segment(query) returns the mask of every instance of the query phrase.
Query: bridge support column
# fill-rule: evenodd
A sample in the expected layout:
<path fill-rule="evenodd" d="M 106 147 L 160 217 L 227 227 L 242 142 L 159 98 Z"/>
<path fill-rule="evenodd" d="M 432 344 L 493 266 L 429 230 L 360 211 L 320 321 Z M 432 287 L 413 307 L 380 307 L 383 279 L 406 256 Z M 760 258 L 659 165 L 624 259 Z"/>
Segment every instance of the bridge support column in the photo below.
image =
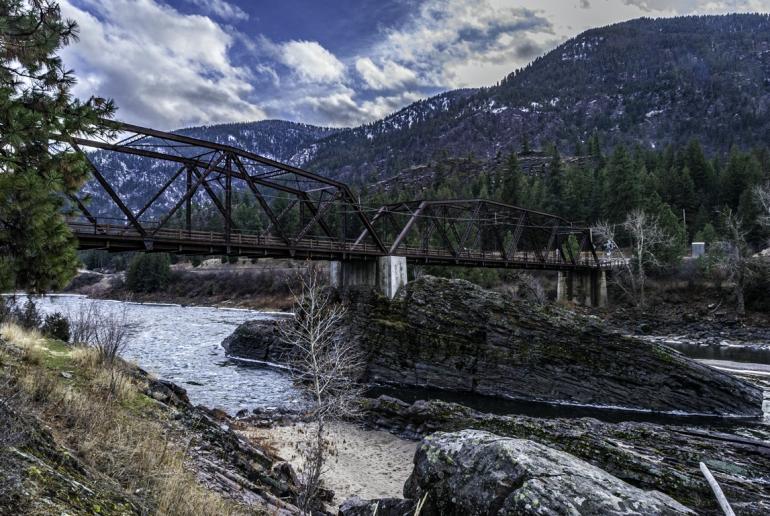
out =
<path fill-rule="evenodd" d="M 399 288 L 407 283 L 407 266 L 405 257 L 391 256 L 381 256 L 376 261 L 346 262 L 332 261 L 329 266 L 330 282 L 331 286 L 339 289 L 364 286 L 375 288 L 390 299 L 394 297 Z"/>
<path fill-rule="evenodd" d="M 608 304 L 607 281 L 605 269 L 600 271 L 592 273 L 598 275 L 596 292 L 597 306 L 601 308 L 606 308 Z"/>
<path fill-rule="evenodd" d="M 558 271 L 557 282 L 557 293 L 556 302 L 568 303 L 571 299 L 574 288 L 573 274 L 569 272 Z"/>
<path fill-rule="evenodd" d="M 399 288 L 407 283 L 407 268 L 406 257 L 392 256 L 384 256 L 378 258 L 378 284 L 380 292 L 391 299 L 395 296 Z"/>
<path fill-rule="evenodd" d="M 606 271 L 570 272 L 565 272 L 559 271 L 557 281 L 557 302 L 565 303 L 570 301 L 576 304 L 581 304 L 589 307 L 594 306 L 602 308 L 608 305 Z"/>

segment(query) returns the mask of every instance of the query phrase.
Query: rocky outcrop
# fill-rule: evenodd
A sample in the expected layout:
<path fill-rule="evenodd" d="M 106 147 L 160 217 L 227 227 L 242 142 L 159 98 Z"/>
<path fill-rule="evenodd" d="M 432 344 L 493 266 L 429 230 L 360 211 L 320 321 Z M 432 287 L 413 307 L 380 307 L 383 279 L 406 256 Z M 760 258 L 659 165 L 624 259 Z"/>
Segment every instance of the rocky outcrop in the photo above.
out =
<path fill-rule="evenodd" d="M 618 479 L 602 470 L 568 454 L 528 440 L 502 437 L 488 432 L 473 430 L 466 430 L 455 433 L 435 433 L 425 438 L 417 449 L 414 469 L 404 488 L 405 497 L 415 500 L 425 499 L 421 514 L 462 515 L 505 514 L 594 514 L 611 515 L 642 514 L 651 515 L 696 513 L 658 491 L 644 491 Z"/>
<path fill-rule="evenodd" d="M 279 326 L 287 319 L 250 320 L 242 324 L 221 343 L 227 355 L 236 358 L 245 358 L 264 362 L 279 363 L 285 361 L 290 348 L 282 341 Z"/>
<path fill-rule="evenodd" d="M 725 415 L 761 415 L 762 395 L 760 389 L 724 373 L 695 362 L 664 346 L 609 331 L 597 318 L 582 316 L 556 306 L 545 306 L 514 300 L 502 294 L 485 290 L 469 282 L 431 277 L 423 277 L 404 286 L 392 301 L 369 291 L 352 290 L 348 293 L 349 311 L 340 338 L 356 341 L 367 354 L 369 361 L 363 381 L 454 390 L 494 396 L 614 406 L 653 411 L 676 411 Z M 285 349 L 280 346 L 276 328 L 259 320 L 238 329 L 227 341 L 228 352 L 267 361 L 279 361 Z"/>
<path fill-rule="evenodd" d="M 462 405 L 437 401 L 419 401 L 410 405 L 390 397 L 382 396 L 375 400 L 364 400 L 367 423 L 372 427 L 391 431 L 412 439 L 419 439 L 438 431 L 483 430 L 502 436 L 530 440 L 577 457 L 640 489 L 661 491 L 702 514 L 721 514 L 712 493 L 698 468 L 699 462 L 705 462 L 713 472 L 737 514 L 770 514 L 770 492 L 765 488 L 770 480 L 770 427 L 760 423 L 734 424 L 730 427 L 716 430 L 635 422 L 612 424 L 588 418 L 574 419 L 544 419 L 522 416 L 504 416 L 480 413 Z"/>

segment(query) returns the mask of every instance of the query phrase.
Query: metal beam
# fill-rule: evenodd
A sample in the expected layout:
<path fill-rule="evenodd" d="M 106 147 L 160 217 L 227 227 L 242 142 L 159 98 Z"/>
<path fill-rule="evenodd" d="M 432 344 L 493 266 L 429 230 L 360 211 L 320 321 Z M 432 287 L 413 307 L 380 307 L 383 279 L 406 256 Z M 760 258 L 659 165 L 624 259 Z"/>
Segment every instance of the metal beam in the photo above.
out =
<path fill-rule="evenodd" d="M 427 200 L 420 203 L 417 209 L 412 215 L 389 249 L 387 254 L 394 255 L 403 240 L 417 219 L 421 214 L 427 205 Z"/>
<path fill-rule="evenodd" d="M 130 223 L 142 236 L 146 236 L 146 233 L 144 229 L 127 206 L 123 202 L 111 186 L 102 175 L 94 164 L 90 160 L 86 154 L 82 151 L 76 142 L 70 140 L 70 143 L 74 150 L 82 154 L 88 163 L 95 178 L 111 198 L 113 201 L 128 219 Z"/>
<path fill-rule="evenodd" d="M 166 215 L 157 226 L 153 234 L 157 233 L 171 218 L 177 210 L 193 196 L 197 189 L 205 179 L 224 158 L 223 153 L 218 156 L 213 156 L 218 159 L 212 159 L 209 165 L 206 169 L 203 174 L 199 175 L 196 174 L 197 178 L 195 183 L 193 185 L 192 189 L 188 189 L 182 199 L 180 199 L 172 209 Z M 197 173 L 197 170 L 193 169 L 193 173 Z"/>

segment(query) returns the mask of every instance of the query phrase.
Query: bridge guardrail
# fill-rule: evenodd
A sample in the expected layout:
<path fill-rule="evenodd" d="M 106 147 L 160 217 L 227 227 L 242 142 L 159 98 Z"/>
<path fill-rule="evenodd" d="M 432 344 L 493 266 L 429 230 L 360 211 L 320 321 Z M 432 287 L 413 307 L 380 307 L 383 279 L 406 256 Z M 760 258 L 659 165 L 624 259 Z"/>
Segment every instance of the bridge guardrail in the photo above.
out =
<path fill-rule="evenodd" d="M 135 228 L 124 224 L 98 223 L 94 224 L 71 220 L 67 222 L 76 235 L 91 235 L 110 236 L 140 240 L 161 240 L 247 247 L 266 247 L 276 249 L 294 248 L 303 250 L 370 255 L 382 255 L 377 246 L 364 242 L 356 242 L 352 240 L 341 241 L 319 238 L 306 238 L 299 242 L 288 243 L 279 236 L 233 232 L 228 242 L 225 234 L 213 231 L 190 230 L 179 228 L 158 228 L 148 237 L 139 233 Z M 593 256 L 585 253 L 573 263 L 560 258 L 556 252 L 552 251 L 544 255 L 531 251 L 517 251 L 512 257 L 504 258 L 499 251 L 487 251 L 466 250 L 454 255 L 441 248 L 426 248 L 404 245 L 399 250 L 398 255 L 416 259 L 425 258 L 437 258 L 461 261 L 472 261 L 496 264 L 504 266 L 512 264 L 533 265 L 551 265 L 555 267 L 571 266 L 602 268 L 611 268 L 624 264 L 622 259 L 600 259 L 598 265 Z"/>

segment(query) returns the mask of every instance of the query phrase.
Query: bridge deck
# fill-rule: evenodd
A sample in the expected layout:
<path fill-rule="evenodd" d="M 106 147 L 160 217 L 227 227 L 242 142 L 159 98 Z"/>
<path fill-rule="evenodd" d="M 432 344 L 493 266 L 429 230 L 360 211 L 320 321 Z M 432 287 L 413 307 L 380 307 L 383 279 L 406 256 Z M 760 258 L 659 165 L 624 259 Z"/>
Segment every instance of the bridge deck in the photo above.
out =
<path fill-rule="evenodd" d="M 143 235 L 133 228 L 122 225 L 69 222 L 69 227 L 78 240 L 80 249 L 105 249 L 113 252 L 130 251 L 147 251 L 194 255 L 235 255 L 247 257 L 264 257 L 321 260 L 366 261 L 385 255 L 377 245 L 349 240 L 334 240 L 326 238 L 307 238 L 294 242 L 287 242 L 275 236 L 233 232 L 228 243 L 227 234 L 212 231 L 160 228 L 151 236 Z M 441 248 L 422 248 L 404 245 L 394 255 L 406 257 L 410 263 L 499 268 L 552 270 L 590 270 L 612 267 L 615 263 L 607 260 L 597 263 L 590 253 L 584 253 L 574 262 L 563 260 L 555 250 L 544 255 L 529 251 L 518 251 L 506 260 L 500 252 L 465 250 L 454 255 Z"/>

